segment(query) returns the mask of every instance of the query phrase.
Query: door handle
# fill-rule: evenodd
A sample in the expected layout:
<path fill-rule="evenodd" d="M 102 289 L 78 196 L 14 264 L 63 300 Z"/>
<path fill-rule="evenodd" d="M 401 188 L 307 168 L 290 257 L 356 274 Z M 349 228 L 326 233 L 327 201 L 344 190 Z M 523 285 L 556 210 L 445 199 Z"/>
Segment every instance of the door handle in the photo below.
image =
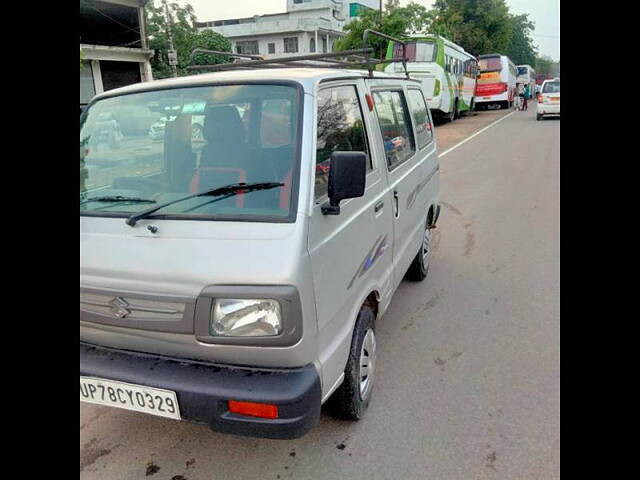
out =
<path fill-rule="evenodd" d="M 384 205 L 384 201 L 381 201 L 377 203 L 374 208 L 375 213 L 379 212 L 383 207 Z"/>
<path fill-rule="evenodd" d="M 396 190 L 394 190 L 393 195 L 394 200 L 395 216 L 396 218 L 399 217 L 399 200 L 398 191 Z"/>

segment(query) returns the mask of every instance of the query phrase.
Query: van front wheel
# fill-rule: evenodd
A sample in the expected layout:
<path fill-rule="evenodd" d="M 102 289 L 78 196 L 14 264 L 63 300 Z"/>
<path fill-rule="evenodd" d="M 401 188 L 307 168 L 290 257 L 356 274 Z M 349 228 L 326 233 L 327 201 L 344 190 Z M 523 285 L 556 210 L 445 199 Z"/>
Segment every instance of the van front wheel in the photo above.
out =
<path fill-rule="evenodd" d="M 369 306 L 364 305 L 359 312 L 354 329 L 349 355 L 344 374 L 344 381 L 327 402 L 328 410 L 336 417 L 349 420 L 358 420 L 363 417 L 369 405 L 375 376 L 376 358 L 376 340 L 374 328 L 375 314 Z"/>

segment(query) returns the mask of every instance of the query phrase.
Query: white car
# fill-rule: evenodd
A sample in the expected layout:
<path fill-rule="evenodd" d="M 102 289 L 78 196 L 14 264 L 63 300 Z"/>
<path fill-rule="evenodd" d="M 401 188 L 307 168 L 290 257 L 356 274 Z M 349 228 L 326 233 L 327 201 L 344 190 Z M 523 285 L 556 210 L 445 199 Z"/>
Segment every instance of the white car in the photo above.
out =
<path fill-rule="evenodd" d="M 560 78 L 555 78 L 551 80 L 545 80 L 542 85 L 538 96 L 537 109 L 537 114 L 536 119 L 541 120 L 548 115 L 560 115 Z"/>

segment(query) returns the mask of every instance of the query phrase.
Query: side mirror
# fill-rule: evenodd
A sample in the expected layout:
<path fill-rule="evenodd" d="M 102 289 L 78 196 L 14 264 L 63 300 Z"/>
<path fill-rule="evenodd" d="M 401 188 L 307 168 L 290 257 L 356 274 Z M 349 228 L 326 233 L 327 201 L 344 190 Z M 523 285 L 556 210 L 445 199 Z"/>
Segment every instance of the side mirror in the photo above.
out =
<path fill-rule="evenodd" d="M 340 215 L 340 201 L 347 199 L 360 197 L 364 195 L 366 174 L 366 164 L 367 158 L 365 152 L 355 152 L 337 151 L 332 153 L 330 160 L 330 166 L 328 184 L 328 190 L 329 202 L 324 204 L 321 208 L 322 213 L 326 215 Z"/>

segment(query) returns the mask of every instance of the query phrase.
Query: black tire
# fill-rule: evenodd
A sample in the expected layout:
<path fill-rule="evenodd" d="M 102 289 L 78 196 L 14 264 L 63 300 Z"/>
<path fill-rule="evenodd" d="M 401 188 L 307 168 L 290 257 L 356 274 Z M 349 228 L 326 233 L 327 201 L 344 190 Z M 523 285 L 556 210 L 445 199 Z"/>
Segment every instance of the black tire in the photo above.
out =
<path fill-rule="evenodd" d="M 455 99 L 454 110 L 454 119 L 459 119 L 461 115 L 460 116 L 459 103 L 459 99 L 457 98 Z"/>
<path fill-rule="evenodd" d="M 449 113 L 445 116 L 446 121 L 448 122 L 452 122 L 455 118 L 455 109 Z"/>
<path fill-rule="evenodd" d="M 419 250 L 407 271 L 406 278 L 412 281 L 422 281 L 427 277 L 431 261 L 432 234 L 432 230 L 425 226 L 425 231 L 422 244 Z M 425 247 L 428 251 L 425 256 Z"/>
<path fill-rule="evenodd" d="M 344 381 L 332 395 L 327 402 L 328 411 L 335 417 L 347 420 L 360 420 L 364 415 L 371 400 L 374 375 L 372 375 L 370 387 L 363 400 L 360 391 L 360 359 L 362 346 L 369 329 L 374 333 L 375 315 L 372 309 L 364 304 L 359 313 L 355 325 L 348 359 L 346 364 Z M 375 358 L 373 372 L 375 373 Z"/>
<path fill-rule="evenodd" d="M 537 114 L 536 116 L 536 120 L 539 121 L 541 121 L 543 119 L 543 115 L 541 114 Z"/>

